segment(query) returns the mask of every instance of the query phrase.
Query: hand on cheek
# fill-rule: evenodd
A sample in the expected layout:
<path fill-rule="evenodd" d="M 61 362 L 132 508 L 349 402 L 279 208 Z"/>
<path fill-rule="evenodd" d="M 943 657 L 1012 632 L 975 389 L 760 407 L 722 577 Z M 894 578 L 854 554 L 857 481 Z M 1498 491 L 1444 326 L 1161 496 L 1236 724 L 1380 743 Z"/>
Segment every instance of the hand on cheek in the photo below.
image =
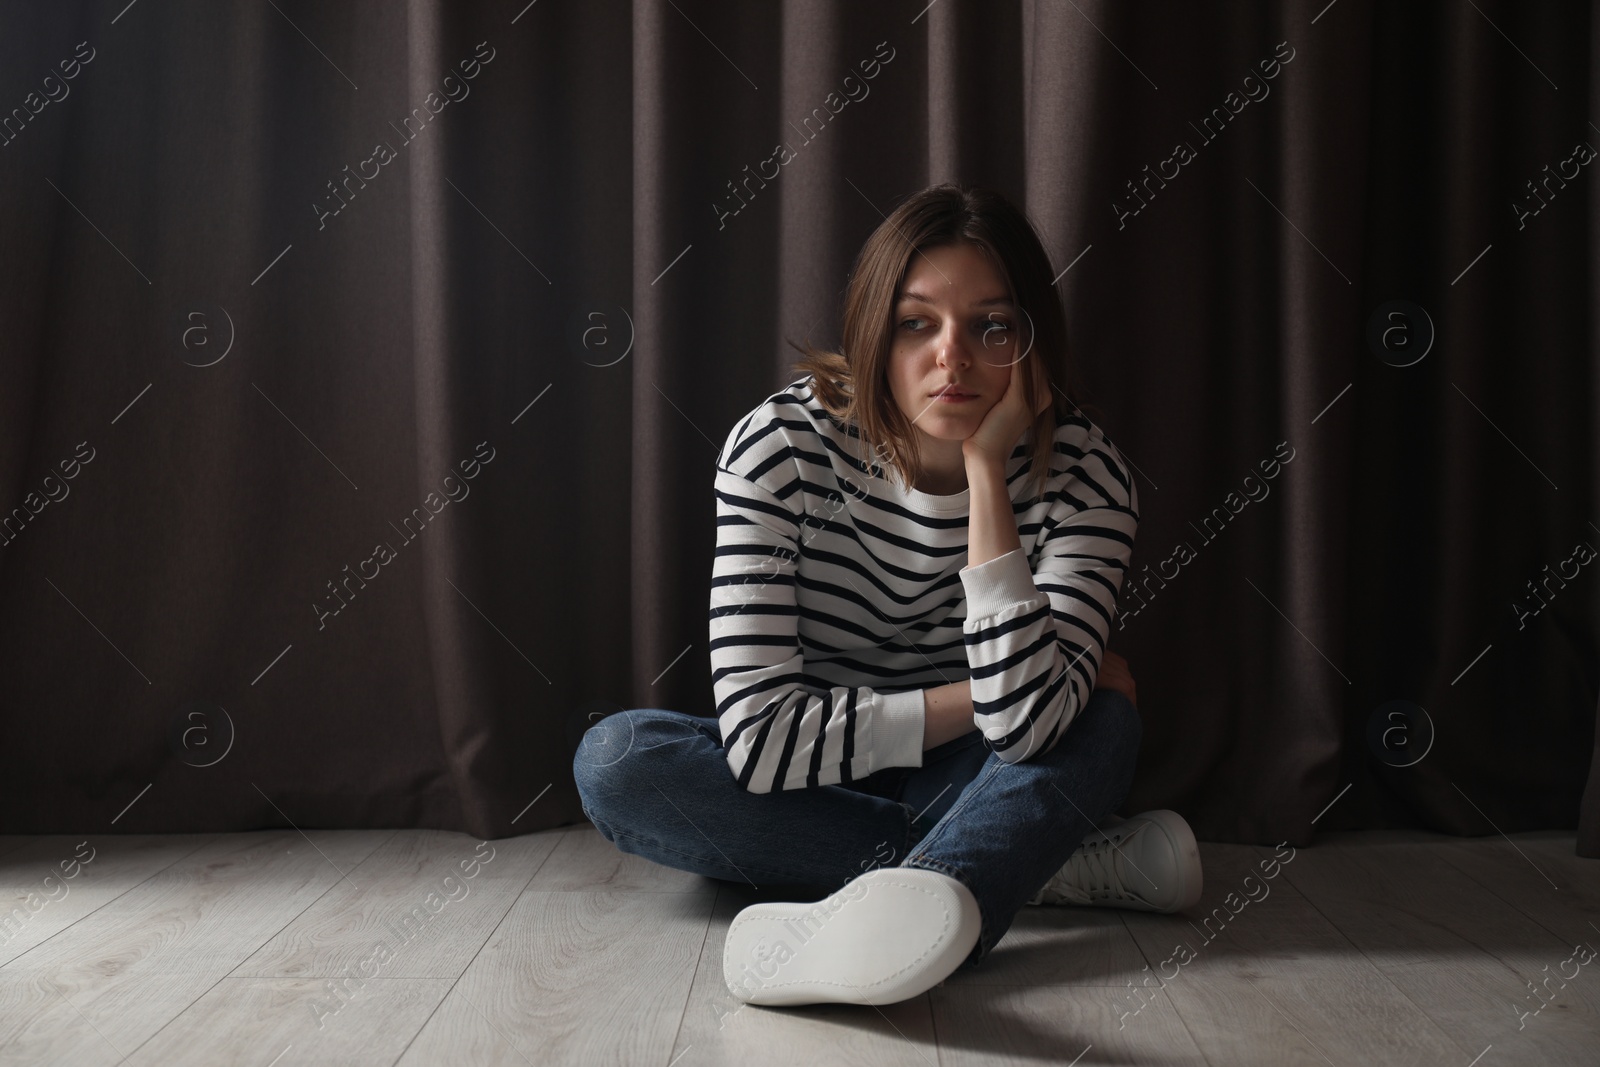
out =
<path fill-rule="evenodd" d="M 1018 439 L 1031 423 L 1036 415 L 1043 412 L 1051 403 L 1049 393 L 1042 395 L 1034 413 L 1029 415 L 1025 398 L 1025 376 L 1028 372 L 1024 363 L 1013 365 L 1007 388 L 1001 399 L 988 410 L 973 433 L 963 441 L 963 455 L 969 459 L 989 459 L 1004 463 Z"/>

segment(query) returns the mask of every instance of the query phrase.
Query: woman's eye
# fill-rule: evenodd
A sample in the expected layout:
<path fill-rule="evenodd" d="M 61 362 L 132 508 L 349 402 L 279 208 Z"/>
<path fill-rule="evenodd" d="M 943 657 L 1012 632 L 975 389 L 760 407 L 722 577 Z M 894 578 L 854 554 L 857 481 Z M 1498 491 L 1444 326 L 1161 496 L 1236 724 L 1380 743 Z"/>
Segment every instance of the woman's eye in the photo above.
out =
<path fill-rule="evenodd" d="M 1010 332 L 1013 328 L 1010 323 L 1004 320 L 986 319 L 975 324 L 979 334 L 986 334 L 994 332 Z M 917 324 L 923 324 L 926 320 L 919 318 L 908 318 L 899 323 L 900 328 L 912 332 L 924 332 L 918 328 Z"/>

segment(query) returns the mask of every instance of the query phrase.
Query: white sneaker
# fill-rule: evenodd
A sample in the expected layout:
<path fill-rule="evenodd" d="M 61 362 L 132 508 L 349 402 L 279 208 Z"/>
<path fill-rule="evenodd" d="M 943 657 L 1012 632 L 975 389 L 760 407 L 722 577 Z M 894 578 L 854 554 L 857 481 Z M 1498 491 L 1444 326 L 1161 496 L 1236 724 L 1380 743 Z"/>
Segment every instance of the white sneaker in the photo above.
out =
<path fill-rule="evenodd" d="M 1109 823 L 1085 836 L 1078 850 L 1028 903 L 1095 905 L 1164 913 L 1181 911 L 1197 903 L 1202 891 L 1202 871 L 1196 838 L 1186 821 L 1174 811 L 1160 809 Z"/>
<path fill-rule="evenodd" d="M 979 937 L 981 921 L 977 902 L 968 888 L 953 877 L 925 869 L 897 867 L 871 870 L 817 903 L 760 903 L 742 909 L 729 926 L 724 951 L 724 980 L 733 996 L 749 1004 L 792 1005 L 832 1002 L 871 1005 L 894 1003 L 919 995 L 943 981 L 968 957 Z"/>

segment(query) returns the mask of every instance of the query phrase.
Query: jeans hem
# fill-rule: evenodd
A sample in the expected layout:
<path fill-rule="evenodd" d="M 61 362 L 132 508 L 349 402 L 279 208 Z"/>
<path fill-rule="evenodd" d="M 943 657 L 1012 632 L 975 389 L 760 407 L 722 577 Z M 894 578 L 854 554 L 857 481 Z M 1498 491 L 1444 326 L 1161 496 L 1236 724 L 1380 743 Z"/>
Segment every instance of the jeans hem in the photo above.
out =
<path fill-rule="evenodd" d="M 972 966 L 988 955 L 993 946 L 990 940 L 988 919 L 983 914 L 981 900 L 960 869 L 936 860 L 924 858 L 914 863 L 909 856 L 900 866 L 915 869 L 930 870 L 950 877 L 961 883 L 978 902 L 980 918 L 980 935 L 973 949 L 958 969 L 964 969 Z"/>

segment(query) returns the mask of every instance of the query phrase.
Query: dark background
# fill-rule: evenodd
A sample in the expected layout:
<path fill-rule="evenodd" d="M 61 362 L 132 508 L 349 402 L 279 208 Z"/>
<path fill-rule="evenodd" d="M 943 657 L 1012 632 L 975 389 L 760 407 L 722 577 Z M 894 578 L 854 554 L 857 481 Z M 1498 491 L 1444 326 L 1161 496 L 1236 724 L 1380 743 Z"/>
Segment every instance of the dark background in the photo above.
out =
<path fill-rule="evenodd" d="M 1600 856 L 1600 787 L 1592 784 L 1597 697 L 1596 566 L 1530 594 L 1582 542 L 1600 546 L 1594 330 L 1596 179 L 1588 166 L 1520 220 L 1533 181 L 1600 137 L 1590 72 L 1597 34 L 1584 4 L 1175 3 L 739 2 L 728 0 L 351 3 L 117 1 L 0 6 L 0 114 L 19 109 L 0 147 L 0 515 L 24 514 L 0 540 L 0 829 L 15 833 L 428 826 L 499 837 L 580 820 L 569 764 L 577 731 L 608 709 L 653 706 L 710 714 L 707 619 L 715 454 L 734 422 L 793 377 L 787 339 L 836 340 L 840 297 L 855 249 L 900 198 L 939 180 L 993 184 L 1027 207 L 1062 275 L 1075 380 L 1137 472 L 1143 514 L 1130 582 L 1151 582 L 1112 634 L 1138 681 L 1146 740 L 1129 810 L 1175 807 L 1205 840 L 1306 844 L 1316 829 L 1415 825 L 1461 835 L 1579 827 L 1579 852 Z M 1194 128 L 1267 59 L 1294 54 L 1211 142 Z M 411 542 L 397 527 L 475 453 L 492 456 Z M 1136 216 L 1114 206 L 1183 139 L 1198 151 Z M 729 187 L 782 139 L 796 156 L 735 215 Z M 329 188 L 383 141 L 397 152 L 334 216 Z M 340 610 L 329 588 L 382 542 L 395 554 Z M 458 99 L 426 107 L 461 61 L 492 53 Z M 1245 480 L 1289 448 L 1295 457 L 1267 482 Z M 869 94 L 829 113 L 852 73 Z M 430 117 L 410 142 L 396 128 L 414 107 Z M 859 62 L 894 52 L 867 82 Z M 60 62 L 94 52 L 67 82 Z"/>

